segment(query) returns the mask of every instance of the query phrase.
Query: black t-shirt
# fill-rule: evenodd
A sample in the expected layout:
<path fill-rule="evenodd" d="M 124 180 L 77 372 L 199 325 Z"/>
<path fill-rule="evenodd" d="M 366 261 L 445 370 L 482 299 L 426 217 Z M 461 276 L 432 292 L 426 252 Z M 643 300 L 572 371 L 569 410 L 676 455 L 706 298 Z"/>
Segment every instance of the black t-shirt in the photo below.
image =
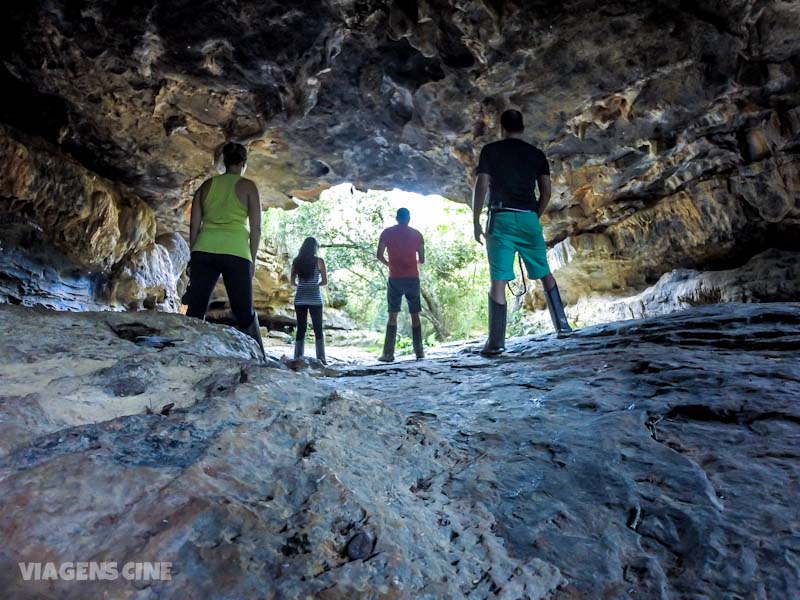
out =
<path fill-rule="evenodd" d="M 539 208 L 535 193 L 538 176 L 550 174 L 549 167 L 545 154 L 534 146 L 520 139 L 509 138 L 491 143 L 482 148 L 476 174 L 487 174 L 491 177 L 490 208 L 506 208 L 535 211 Z"/>

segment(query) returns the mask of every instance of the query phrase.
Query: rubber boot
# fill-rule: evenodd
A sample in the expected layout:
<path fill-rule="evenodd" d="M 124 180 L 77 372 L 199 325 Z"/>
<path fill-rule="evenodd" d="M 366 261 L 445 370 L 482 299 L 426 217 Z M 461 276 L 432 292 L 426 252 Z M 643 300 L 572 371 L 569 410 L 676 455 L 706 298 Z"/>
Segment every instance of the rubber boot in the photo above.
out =
<path fill-rule="evenodd" d="M 505 351 L 505 336 L 507 316 L 507 304 L 497 304 L 490 296 L 488 298 L 489 330 L 486 342 L 480 354 L 487 357 L 497 356 Z"/>
<path fill-rule="evenodd" d="M 386 330 L 383 352 L 378 360 L 382 362 L 394 362 L 394 354 L 397 330 L 397 326 L 387 325 Z"/>
<path fill-rule="evenodd" d="M 257 313 L 253 312 L 253 317 L 249 325 L 245 329 L 241 330 L 256 341 L 260 349 L 262 359 L 263 363 L 267 364 L 267 361 L 262 339 L 261 335 L 259 322 Z"/>
<path fill-rule="evenodd" d="M 421 325 L 416 327 L 412 327 L 412 333 L 413 347 L 417 361 L 424 358 L 424 353 L 422 335 Z"/>
<path fill-rule="evenodd" d="M 572 331 L 566 316 L 564 308 L 557 285 L 555 285 L 549 290 L 545 290 L 545 297 L 553 324 L 555 330 L 558 337 L 564 337 L 569 335 Z"/>
<path fill-rule="evenodd" d="M 304 357 L 304 346 L 305 340 L 304 336 L 295 340 L 294 359 L 298 359 Z"/>
<path fill-rule="evenodd" d="M 325 345 L 324 338 L 325 337 L 321 336 L 315 339 L 315 345 L 316 357 L 321 363 L 326 365 L 327 363 L 325 352 Z"/>

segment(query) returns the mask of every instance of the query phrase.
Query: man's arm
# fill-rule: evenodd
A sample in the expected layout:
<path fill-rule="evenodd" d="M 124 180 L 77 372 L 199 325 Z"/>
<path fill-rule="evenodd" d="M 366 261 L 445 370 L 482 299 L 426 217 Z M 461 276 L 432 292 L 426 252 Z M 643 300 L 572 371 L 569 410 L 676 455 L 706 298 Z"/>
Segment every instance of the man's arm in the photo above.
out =
<path fill-rule="evenodd" d="M 389 263 L 385 256 L 386 245 L 382 237 L 379 240 L 376 256 L 377 260 L 388 267 Z"/>
<path fill-rule="evenodd" d="M 202 226 L 202 206 L 208 191 L 210 180 L 207 180 L 198 188 L 193 197 L 191 208 L 190 223 L 190 240 L 189 242 L 190 248 L 193 247 Z"/>
<path fill-rule="evenodd" d="M 257 187 L 253 182 L 248 181 L 247 197 L 248 215 L 250 230 L 250 249 L 253 265 L 253 273 L 255 270 L 256 259 L 261 239 L 261 227 L 262 215 L 259 194 Z"/>
<path fill-rule="evenodd" d="M 472 207 L 473 213 L 474 236 L 477 243 L 482 243 L 480 238 L 485 235 L 480 224 L 480 217 L 491 183 L 491 179 L 489 175 L 485 173 L 479 173 L 475 181 L 473 189 Z"/>
<path fill-rule="evenodd" d="M 417 252 L 418 256 L 418 263 L 420 264 L 424 264 L 425 262 L 425 254 L 424 237 L 420 236 L 420 244 L 419 248 Z"/>
<path fill-rule="evenodd" d="M 551 183 L 549 175 L 540 175 L 537 180 L 539 191 L 539 203 L 537 211 L 538 216 L 540 217 L 544 214 L 551 199 Z"/>

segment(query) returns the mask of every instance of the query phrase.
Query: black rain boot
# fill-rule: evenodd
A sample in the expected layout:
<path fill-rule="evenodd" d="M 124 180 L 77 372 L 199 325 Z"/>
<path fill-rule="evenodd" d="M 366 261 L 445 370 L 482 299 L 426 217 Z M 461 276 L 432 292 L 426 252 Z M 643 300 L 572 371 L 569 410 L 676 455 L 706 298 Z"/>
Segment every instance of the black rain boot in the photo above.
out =
<path fill-rule="evenodd" d="M 326 365 L 327 363 L 325 352 L 325 346 L 324 337 L 320 336 L 322 337 L 315 338 L 315 345 L 316 357 L 322 364 Z"/>
<path fill-rule="evenodd" d="M 424 353 L 422 335 L 421 325 L 416 327 L 412 327 L 412 333 L 413 347 L 415 354 L 417 360 L 424 358 Z"/>
<path fill-rule="evenodd" d="M 262 339 L 260 331 L 260 327 L 257 313 L 253 312 L 253 317 L 249 325 L 245 329 L 241 330 L 256 341 L 260 349 L 262 360 L 266 365 L 267 361 Z"/>
<path fill-rule="evenodd" d="M 505 351 L 505 336 L 507 316 L 507 304 L 498 304 L 489 295 L 489 330 L 486 342 L 480 353 L 483 356 L 490 357 L 498 355 Z"/>
<path fill-rule="evenodd" d="M 564 337 L 573 332 L 567 319 L 564 308 L 557 285 L 555 285 L 549 290 L 545 290 L 545 297 L 546 301 L 554 328 L 558 337 Z"/>
<path fill-rule="evenodd" d="M 305 338 L 304 336 L 295 340 L 294 355 L 295 360 L 302 358 L 304 355 L 304 348 Z"/>
<path fill-rule="evenodd" d="M 396 340 L 397 326 L 387 325 L 386 330 L 383 352 L 378 360 L 382 362 L 394 362 L 394 352 Z"/>

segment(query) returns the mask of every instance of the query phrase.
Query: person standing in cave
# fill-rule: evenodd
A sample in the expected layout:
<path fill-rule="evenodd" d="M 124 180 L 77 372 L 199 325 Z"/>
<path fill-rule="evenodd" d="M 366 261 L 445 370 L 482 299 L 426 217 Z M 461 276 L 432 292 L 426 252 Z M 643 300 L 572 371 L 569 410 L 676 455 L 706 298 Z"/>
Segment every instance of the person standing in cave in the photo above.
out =
<path fill-rule="evenodd" d="M 486 145 L 482 148 L 476 172 L 472 202 L 475 240 L 479 243 L 485 236 L 491 281 L 488 301 L 489 315 L 489 336 L 480 354 L 494 357 L 504 352 L 507 309 L 505 290 L 507 283 L 515 278 L 513 269 L 515 254 L 519 253 L 530 279 L 541 279 L 547 304 L 554 327 L 559 336 L 567 335 L 572 331 L 568 322 L 556 282 L 547 263 L 546 246 L 540 222 L 550 200 L 551 188 L 549 165 L 545 153 L 523 139 L 524 125 L 522 112 L 513 109 L 504 111 L 501 117 L 503 139 Z M 489 196 L 487 229 L 485 235 L 480 223 L 480 217 L 487 195 Z M 538 202 L 535 192 L 537 185 L 539 190 Z"/>
<path fill-rule="evenodd" d="M 254 182 L 243 177 L 246 168 L 247 150 L 242 144 L 228 142 L 223 146 L 222 155 L 227 172 L 204 181 L 193 197 L 190 222 L 190 239 L 191 257 L 189 265 L 189 288 L 186 296 L 187 316 L 204 319 L 212 293 L 220 275 L 222 276 L 232 311 L 239 329 L 256 340 L 266 361 L 257 314 L 253 306 L 253 279 L 261 232 L 261 208 L 258 190 Z"/>
<path fill-rule="evenodd" d="M 380 236 L 377 251 L 377 260 L 389 268 L 389 276 L 387 286 L 388 319 L 383 350 L 379 360 L 383 362 L 393 362 L 397 330 L 397 319 L 403 296 L 405 296 L 411 318 L 413 347 L 417 359 L 424 358 L 420 315 L 421 311 L 419 265 L 425 263 L 424 240 L 422 234 L 417 230 L 409 226 L 411 212 L 406 208 L 399 208 L 396 214 L 397 225 L 384 229 Z M 388 259 L 385 257 L 388 250 Z"/>
<path fill-rule="evenodd" d="M 294 355 L 295 360 L 304 356 L 304 345 L 309 313 L 310 312 L 315 339 L 316 358 L 323 364 L 327 364 L 325 353 L 323 325 L 322 321 L 323 303 L 320 287 L 327 284 L 327 275 L 325 261 L 316 255 L 320 246 L 314 237 L 307 237 L 302 244 L 297 257 L 293 260 L 290 279 L 296 290 L 294 303 L 297 320 L 297 325 Z"/>

